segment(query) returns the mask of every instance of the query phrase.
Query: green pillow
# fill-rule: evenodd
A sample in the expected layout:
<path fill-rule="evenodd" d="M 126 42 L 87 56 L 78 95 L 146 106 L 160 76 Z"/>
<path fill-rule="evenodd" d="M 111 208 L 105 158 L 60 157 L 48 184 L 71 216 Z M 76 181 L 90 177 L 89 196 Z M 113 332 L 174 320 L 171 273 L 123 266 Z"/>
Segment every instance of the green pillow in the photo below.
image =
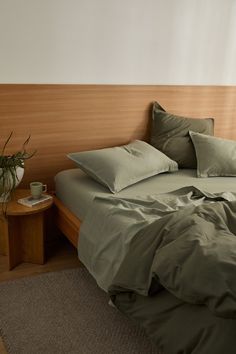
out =
<path fill-rule="evenodd" d="M 95 180 L 109 188 L 112 193 L 118 192 L 128 186 L 147 178 L 163 172 L 170 172 L 178 170 L 178 166 L 176 162 L 171 160 L 165 155 L 147 143 L 143 141 L 136 140 L 129 144 L 123 146 L 103 149 L 90 151 L 71 153 L 66 155 L 71 159 L 86 173 L 95 179 Z"/>
<path fill-rule="evenodd" d="M 152 145 L 172 159 L 176 161 L 181 168 L 197 168 L 197 163 L 195 153 L 189 134 L 189 130 L 210 135 L 214 135 L 214 118 L 208 118 L 204 119 L 183 117 L 168 113 L 156 102 L 153 104 L 152 122 L 151 139 L 150 141 Z"/>
<path fill-rule="evenodd" d="M 196 153 L 197 159 L 197 177 L 224 176 L 236 176 L 236 141 L 228 140 L 197 133 L 190 131 L 189 133 L 193 142 Z"/>

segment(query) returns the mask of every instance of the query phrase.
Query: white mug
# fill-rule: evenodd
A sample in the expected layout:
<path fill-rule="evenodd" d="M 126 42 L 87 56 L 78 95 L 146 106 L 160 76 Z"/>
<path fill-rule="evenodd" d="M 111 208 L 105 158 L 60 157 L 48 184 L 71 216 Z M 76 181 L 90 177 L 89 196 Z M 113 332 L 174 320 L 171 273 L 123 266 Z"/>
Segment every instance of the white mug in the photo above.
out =
<path fill-rule="evenodd" d="M 39 199 L 42 195 L 42 193 L 47 191 L 47 185 L 40 182 L 31 182 L 30 185 L 30 189 L 32 198 L 35 199 Z"/>

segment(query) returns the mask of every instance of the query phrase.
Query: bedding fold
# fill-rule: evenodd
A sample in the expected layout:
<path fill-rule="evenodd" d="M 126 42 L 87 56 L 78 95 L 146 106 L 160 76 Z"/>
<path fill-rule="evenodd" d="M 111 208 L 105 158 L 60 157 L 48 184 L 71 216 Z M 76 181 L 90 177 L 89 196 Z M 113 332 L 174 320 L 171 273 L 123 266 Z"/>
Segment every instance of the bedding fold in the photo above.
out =
<path fill-rule="evenodd" d="M 132 291 L 145 296 L 158 290 L 163 287 L 181 300 L 194 304 L 205 304 L 216 316 L 236 318 L 236 281 L 235 277 L 236 263 L 236 198 L 234 194 L 227 192 L 215 194 L 207 193 L 194 187 L 185 187 L 173 192 L 144 198 L 122 199 L 114 197 L 106 198 L 95 198 L 93 205 L 81 227 L 78 249 L 80 258 L 95 278 L 100 286 L 111 294 L 127 291 Z"/>
<path fill-rule="evenodd" d="M 161 351 L 166 354 L 206 354 L 210 353 L 221 354 L 226 350 L 228 354 L 234 354 L 236 343 L 234 335 L 236 328 L 236 280 L 235 276 L 236 266 L 236 194 L 228 192 L 220 193 L 207 193 L 191 185 L 166 194 L 153 194 L 144 198 L 119 198 L 114 196 L 107 198 L 96 197 L 81 227 L 78 247 L 79 257 L 96 280 L 99 286 L 109 293 L 110 297 L 117 308 L 140 323 Z"/>

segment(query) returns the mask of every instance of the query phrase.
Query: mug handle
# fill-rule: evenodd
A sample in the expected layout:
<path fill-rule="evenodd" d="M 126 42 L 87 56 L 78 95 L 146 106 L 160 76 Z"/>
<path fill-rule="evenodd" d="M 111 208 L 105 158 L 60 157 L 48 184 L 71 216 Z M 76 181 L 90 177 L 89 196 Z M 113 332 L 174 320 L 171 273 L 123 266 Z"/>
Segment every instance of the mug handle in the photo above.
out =
<path fill-rule="evenodd" d="M 47 192 L 47 185 L 45 184 L 43 184 L 43 192 Z"/>

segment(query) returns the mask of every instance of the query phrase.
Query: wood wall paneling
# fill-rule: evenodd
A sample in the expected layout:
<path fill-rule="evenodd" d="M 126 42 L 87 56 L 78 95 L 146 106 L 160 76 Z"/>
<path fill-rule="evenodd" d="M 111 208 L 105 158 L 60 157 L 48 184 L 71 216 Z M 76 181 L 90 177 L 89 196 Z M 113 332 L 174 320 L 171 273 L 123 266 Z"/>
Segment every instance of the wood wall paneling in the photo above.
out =
<path fill-rule="evenodd" d="M 21 187 L 26 185 L 33 180 L 39 180 L 48 184 L 49 188 L 53 188 L 53 177 L 61 170 L 76 167 L 65 155 L 70 152 L 107 147 L 126 143 L 133 139 L 143 139 L 148 140 L 151 111 L 151 104 L 155 99 L 168 111 L 178 114 L 193 117 L 215 117 L 215 135 L 231 139 L 236 139 L 236 87 L 228 86 L 181 86 L 125 85 L 64 85 L 0 84 L 0 147 L 10 132 L 14 131 L 13 139 L 8 149 L 9 154 L 20 148 L 22 143 L 28 134 L 32 134 L 29 149 L 37 149 L 37 153 L 32 159 L 27 161 L 25 174 Z"/>

